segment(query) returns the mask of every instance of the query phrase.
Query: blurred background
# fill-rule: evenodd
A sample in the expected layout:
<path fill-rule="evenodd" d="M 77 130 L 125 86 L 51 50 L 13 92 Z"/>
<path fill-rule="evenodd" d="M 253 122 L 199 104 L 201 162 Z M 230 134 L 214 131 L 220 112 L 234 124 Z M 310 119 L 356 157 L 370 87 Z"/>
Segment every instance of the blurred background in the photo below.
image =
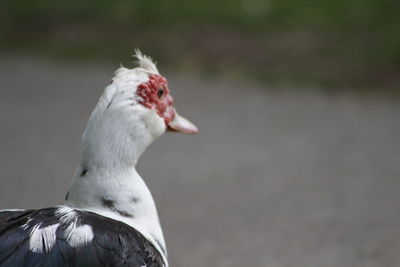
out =
<path fill-rule="evenodd" d="M 0 208 L 36 208 L 55 205 L 62 202 L 70 180 L 79 161 L 80 137 L 92 108 L 119 64 L 132 67 L 133 48 L 138 48 L 155 58 L 161 71 L 168 79 L 179 112 L 196 124 L 201 131 L 196 137 L 167 133 L 148 149 L 139 162 L 138 169 L 148 184 L 156 200 L 168 246 L 171 266 L 220 266 L 315 267 L 400 266 L 400 181 L 400 33 L 399 2 L 392 0 L 329 0 L 322 1 L 254 0 L 132 1 L 2 0 L 0 7 Z"/>

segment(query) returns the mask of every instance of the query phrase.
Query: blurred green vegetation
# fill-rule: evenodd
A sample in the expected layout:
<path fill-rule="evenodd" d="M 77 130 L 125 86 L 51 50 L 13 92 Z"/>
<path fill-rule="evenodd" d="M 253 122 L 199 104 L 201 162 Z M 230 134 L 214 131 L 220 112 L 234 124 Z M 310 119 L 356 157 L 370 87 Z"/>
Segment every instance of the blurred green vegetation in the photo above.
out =
<path fill-rule="evenodd" d="M 393 0 L 327 0 L 321 1 L 299 0 L 295 1 L 283 0 L 194 0 L 190 1 L 174 0 L 167 1 L 143 0 L 136 1 L 126 0 L 107 1 L 103 0 L 83 0 L 79 1 L 63 0 L 2 0 L 0 4 L 0 47 L 4 50 L 25 50 L 66 57 L 99 59 L 124 59 L 136 46 L 160 60 L 164 60 L 179 68 L 202 70 L 210 73 L 222 72 L 241 77 L 255 77 L 262 80 L 293 83 L 322 84 L 327 88 L 345 88 L 393 91 L 399 91 L 400 79 L 400 2 Z"/>

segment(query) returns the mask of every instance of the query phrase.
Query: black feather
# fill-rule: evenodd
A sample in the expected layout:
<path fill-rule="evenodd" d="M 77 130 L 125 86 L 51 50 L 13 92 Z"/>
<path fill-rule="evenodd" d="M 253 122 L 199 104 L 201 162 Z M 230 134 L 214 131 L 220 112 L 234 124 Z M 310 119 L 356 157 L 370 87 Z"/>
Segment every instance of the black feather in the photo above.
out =
<path fill-rule="evenodd" d="M 47 208 L 47 209 L 24 211 L 8 211 L 0 212 L 0 267 L 39 266 L 111 266 L 123 266 L 136 267 L 143 266 L 160 267 L 164 265 L 162 257 L 155 247 L 141 235 L 138 231 L 124 223 L 90 212 L 80 211 L 75 211 L 79 219 L 77 225 L 91 225 L 94 236 L 93 240 L 87 244 L 80 247 L 71 247 L 63 235 L 68 224 L 61 224 L 59 217 L 55 215 L 57 208 Z M 55 224 L 59 224 L 56 233 L 56 242 L 49 252 L 35 253 L 29 250 L 29 229 L 41 222 L 40 228 Z"/>

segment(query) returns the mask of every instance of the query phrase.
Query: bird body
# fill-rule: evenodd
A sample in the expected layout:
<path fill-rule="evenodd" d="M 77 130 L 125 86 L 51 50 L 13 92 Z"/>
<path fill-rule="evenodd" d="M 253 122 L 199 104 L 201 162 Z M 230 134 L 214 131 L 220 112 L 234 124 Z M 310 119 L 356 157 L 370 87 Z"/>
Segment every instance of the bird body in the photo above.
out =
<path fill-rule="evenodd" d="M 167 130 L 178 131 L 186 133 L 197 133 L 196 127 L 187 120 L 176 113 L 166 79 L 160 75 L 153 61 L 137 51 L 138 67 L 133 69 L 121 67 L 103 93 L 91 115 L 82 137 L 81 161 L 73 178 L 63 206 L 36 210 L 0 210 L 0 266 L 168 266 L 166 247 L 155 204 L 149 189 L 135 168 L 138 159 L 148 145 Z"/>

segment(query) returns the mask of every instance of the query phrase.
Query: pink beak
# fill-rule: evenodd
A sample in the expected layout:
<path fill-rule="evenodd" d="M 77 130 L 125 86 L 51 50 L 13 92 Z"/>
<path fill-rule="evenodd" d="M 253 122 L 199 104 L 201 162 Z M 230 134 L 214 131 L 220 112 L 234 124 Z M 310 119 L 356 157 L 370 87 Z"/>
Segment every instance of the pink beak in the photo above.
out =
<path fill-rule="evenodd" d="M 198 131 L 197 127 L 195 125 L 185 118 L 181 116 L 177 113 L 175 113 L 175 116 L 173 120 L 168 123 L 168 130 L 180 132 L 188 134 L 196 134 Z"/>

